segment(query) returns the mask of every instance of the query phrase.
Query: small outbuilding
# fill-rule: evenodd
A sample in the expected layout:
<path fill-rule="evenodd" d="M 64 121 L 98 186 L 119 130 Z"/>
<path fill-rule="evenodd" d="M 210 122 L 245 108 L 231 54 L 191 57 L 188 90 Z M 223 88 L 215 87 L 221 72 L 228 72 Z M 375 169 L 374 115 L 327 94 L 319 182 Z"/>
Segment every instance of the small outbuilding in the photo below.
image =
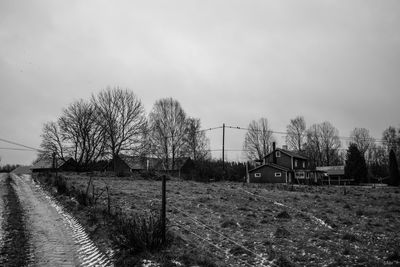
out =
<path fill-rule="evenodd" d="M 53 159 L 43 158 L 37 162 L 30 168 L 32 172 L 33 173 L 44 172 L 65 171 L 76 171 L 77 167 L 77 163 L 76 162 L 73 158 L 63 159 L 59 158 L 54 162 L 53 163 Z"/>
<path fill-rule="evenodd" d="M 183 158 L 184 157 L 175 159 L 175 167 L 166 168 L 164 163 L 162 159 L 136 156 L 132 156 L 121 154 L 115 157 L 107 166 L 107 171 L 115 171 L 116 173 L 127 174 L 135 172 L 154 170 L 159 171 L 167 172 L 177 174 L 188 172 L 193 168 L 193 161 L 189 157 Z"/>
<path fill-rule="evenodd" d="M 316 170 L 321 171 L 325 173 L 322 180 L 323 184 L 334 185 L 343 185 L 355 183 L 353 179 L 347 179 L 345 176 L 345 170 L 344 172 L 345 166 L 343 165 L 340 166 L 324 166 L 316 167 Z"/>

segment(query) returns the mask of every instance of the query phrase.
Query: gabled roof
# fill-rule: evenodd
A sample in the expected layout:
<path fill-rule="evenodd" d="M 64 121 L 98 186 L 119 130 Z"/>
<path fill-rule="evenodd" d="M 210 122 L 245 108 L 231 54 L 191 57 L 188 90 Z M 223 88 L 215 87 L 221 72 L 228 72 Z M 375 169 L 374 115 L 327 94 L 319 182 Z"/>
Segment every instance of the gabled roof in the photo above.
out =
<path fill-rule="evenodd" d="M 248 171 L 250 172 L 260 169 L 264 167 L 271 167 L 275 169 L 277 169 L 283 171 L 290 171 L 290 169 L 276 164 L 271 163 L 267 163 Z"/>
<path fill-rule="evenodd" d="M 137 170 L 143 170 L 147 169 L 147 161 L 149 165 L 149 168 L 154 169 L 163 170 L 164 168 L 164 163 L 162 159 L 154 158 L 149 158 L 137 156 L 132 156 L 121 154 L 119 156 L 121 160 L 127 164 L 130 169 Z M 183 157 L 179 158 L 175 158 L 175 166 L 174 170 L 178 170 L 183 167 L 183 165 L 191 158 L 189 157 Z"/>
<path fill-rule="evenodd" d="M 324 171 L 325 172 L 329 175 L 344 175 L 344 167 L 343 165 L 341 166 L 322 166 L 316 167 L 316 170 L 320 171 Z"/>
<path fill-rule="evenodd" d="M 52 169 L 53 167 L 53 161 L 52 159 L 44 158 L 34 164 L 30 169 Z M 57 168 L 59 168 L 65 164 L 67 162 L 73 160 L 72 158 L 68 158 L 64 160 L 60 158 L 57 158 Z"/>
<path fill-rule="evenodd" d="M 11 173 L 18 174 L 30 174 L 32 173 L 31 168 L 31 166 L 20 166 L 18 167 L 11 172 Z"/>
<path fill-rule="evenodd" d="M 121 160 L 127 164 L 130 169 L 146 169 L 146 162 L 144 162 L 143 158 L 136 156 L 131 156 L 120 154 L 119 156 Z"/>
<path fill-rule="evenodd" d="M 276 148 L 275 151 L 273 151 L 266 155 L 264 158 L 266 158 L 273 154 L 276 151 L 280 151 L 280 152 L 285 154 L 291 157 L 307 160 L 309 159 L 307 157 L 296 152 L 283 149 L 279 148 Z"/>
<path fill-rule="evenodd" d="M 296 152 L 282 149 L 279 148 L 275 149 L 281 151 L 281 152 L 286 154 L 292 157 L 308 160 L 308 158 L 307 157 Z"/>

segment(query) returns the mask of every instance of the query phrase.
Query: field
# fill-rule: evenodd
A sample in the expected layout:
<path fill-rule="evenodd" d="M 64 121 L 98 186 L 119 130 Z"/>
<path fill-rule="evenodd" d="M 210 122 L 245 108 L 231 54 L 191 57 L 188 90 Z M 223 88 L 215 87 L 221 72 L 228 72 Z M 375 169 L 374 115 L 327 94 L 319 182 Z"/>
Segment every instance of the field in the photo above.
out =
<path fill-rule="evenodd" d="M 169 253 L 170 262 L 175 262 L 177 267 L 188 264 L 188 257 L 197 256 L 196 264 L 206 266 L 348 266 L 400 266 L 400 189 L 384 187 L 341 187 L 281 186 L 223 182 L 213 183 L 202 183 L 172 179 L 167 182 L 167 217 L 169 230 L 180 237 Z M 161 206 L 161 182 L 152 180 L 111 177 L 92 177 L 95 192 L 108 186 L 110 190 L 111 209 L 130 214 L 156 214 Z M 69 185 L 85 190 L 89 177 L 81 175 L 67 175 Z M 106 205 L 106 193 L 97 202 Z M 97 237 L 105 242 L 106 237 L 98 231 Z M 192 250 L 192 256 L 185 255 L 184 250 Z"/>

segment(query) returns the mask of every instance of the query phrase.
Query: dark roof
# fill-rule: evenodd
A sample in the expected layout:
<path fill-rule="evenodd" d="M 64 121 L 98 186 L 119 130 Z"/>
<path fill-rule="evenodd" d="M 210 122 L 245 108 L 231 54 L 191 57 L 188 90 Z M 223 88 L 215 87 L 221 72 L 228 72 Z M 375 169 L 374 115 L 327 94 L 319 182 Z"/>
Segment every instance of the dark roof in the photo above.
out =
<path fill-rule="evenodd" d="M 281 151 L 281 152 L 286 154 L 292 157 L 308 160 L 308 158 L 307 157 L 296 152 L 282 149 L 279 148 L 275 149 Z"/>
<path fill-rule="evenodd" d="M 32 173 L 31 168 L 31 166 L 20 166 L 18 167 L 11 172 L 11 173 L 18 174 L 30 174 Z"/>
<path fill-rule="evenodd" d="M 137 170 L 146 170 L 147 168 L 147 164 L 149 164 L 149 168 L 151 169 L 164 170 L 164 163 L 162 159 L 154 158 L 149 157 L 149 158 L 137 156 L 132 156 L 121 154 L 119 156 L 121 160 L 125 162 L 128 166 L 130 169 Z M 174 170 L 178 170 L 183 167 L 186 162 L 191 158 L 189 157 L 183 157 L 179 158 L 175 158 L 175 166 Z"/>
<path fill-rule="evenodd" d="M 329 175 L 344 175 L 344 166 L 319 166 L 321 167 L 316 167 L 316 170 L 320 171 L 324 171 L 325 172 Z"/>
<path fill-rule="evenodd" d="M 248 171 L 251 172 L 252 172 L 261 168 L 266 167 L 271 167 L 275 169 L 278 169 L 284 171 L 289 171 L 291 170 L 287 168 L 276 164 L 270 163 L 266 163 L 268 164 L 264 164 L 255 168 L 251 170 Z"/>
<path fill-rule="evenodd" d="M 53 161 L 52 159 L 44 158 L 34 164 L 30 169 L 52 169 L 53 167 Z M 59 168 L 63 166 L 66 162 L 73 160 L 72 158 L 68 158 L 64 160 L 60 158 L 58 158 L 57 161 L 57 168 Z"/>
<path fill-rule="evenodd" d="M 136 156 L 131 156 L 120 154 L 119 156 L 121 160 L 125 162 L 131 170 L 132 169 L 145 169 L 147 168 L 146 164 L 147 164 L 145 160 L 143 158 Z"/>
<path fill-rule="evenodd" d="M 276 151 L 280 151 L 280 152 L 285 154 L 291 157 L 298 158 L 306 160 L 308 160 L 308 158 L 307 157 L 296 152 L 283 149 L 279 148 L 276 148 L 275 151 L 273 151 L 266 155 L 264 158 L 268 157 Z"/>

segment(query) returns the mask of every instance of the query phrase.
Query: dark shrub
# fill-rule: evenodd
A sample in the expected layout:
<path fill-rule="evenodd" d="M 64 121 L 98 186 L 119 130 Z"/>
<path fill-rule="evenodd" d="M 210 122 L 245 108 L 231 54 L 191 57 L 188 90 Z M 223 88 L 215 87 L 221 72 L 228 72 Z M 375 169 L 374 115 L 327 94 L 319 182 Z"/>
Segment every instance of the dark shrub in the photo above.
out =
<path fill-rule="evenodd" d="M 287 211 L 285 210 L 276 215 L 276 218 L 279 219 L 291 219 L 291 217 Z"/>
<path fill-rule="evenodd" d="M 237 227 L 237 223 L 231 219 L 227 220 L 226 220 L 221 223 L 221 227 L 224 228 L 233 228 Z"/>
<path fill-rule="evenodd" d="M 154 251 L 160 249 L 164 245 L 163 243 L 161 218 L 158 217 L 156 218 L 152 215 L 146 218 L 144 217 L 126 217 L 121 215 L 116 217 L 114 221 L 114 230 L 112 233 L 111 238 L 115 246 L 120 250 L 129 251 L 133 253 L 139 253 L 145 251 Z"/>
<path fill-rule="evenodd" d="M 274 234 L 275 237 L 278 238 L 284 238 L 289 236 L 290 234 L 290 232 L 282 226 L 280 226 L 280 228 L 279 226 Z"/>
<path fill-rule="evenodd" d="M 357 239 L 355 235 L 354 234 L 346 233 L 345 233 L 342 238 L 343 240 L 347 240 L 351 242 L 353 242 L 357 241 Z"/>

